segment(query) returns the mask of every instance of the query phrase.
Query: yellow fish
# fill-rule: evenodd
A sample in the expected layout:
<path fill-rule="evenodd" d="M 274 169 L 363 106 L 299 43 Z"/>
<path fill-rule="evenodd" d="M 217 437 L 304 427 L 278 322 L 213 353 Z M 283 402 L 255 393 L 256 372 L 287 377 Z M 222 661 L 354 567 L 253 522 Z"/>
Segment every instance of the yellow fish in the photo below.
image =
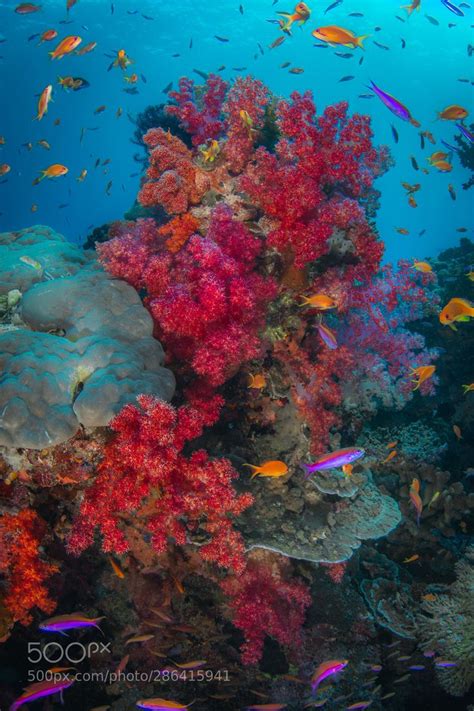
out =
<path fill-rule="evenodd" d="M 432 272 L 432 267 L 426 262 L 422 262 L 414 260 L 413 267 L 411 267 L 423 273 L 428 273 Z"/>
<path fill-rule="evenodd" d="M 213 139 L 208 146 L 204 146 L 199 149 L 206 163 L 210 163 L 214 162 L 220 153 L 220 146 L 217 140 Z"/>
<path fill-rule="evenodd" d="M 435 372 L 436 366 L 429 365 L 431 366 L 420 366 L 414 369 L 412 369 L 410 375 L 416 377 L 413 381 L 415 384 L 414 391 L 418 389 L 421 385 L 425 381 L 432 377 Z"/>
<path fill-rule="evenodd" d="M 337 308 L 337 305 L 333 298 L 324 294 L 319 294 L 319 293 L 309 297 L 301 296 L 303 300 L 299 307 L 310 306 L 319 310 L 327 310 Z"/>
<path fill-rule="evenodd" d="M 466 384 L 462 385 L 463 390 L 463 394 L 465 395 L 469 392 L 473 392 L 474 390 L 474 383 L 470 383 L 472 384 Z"/>
<path fill-rule="evenodd" d="M 439 314 L 439 320 L 442 325 L 449 325 L 453 330 L 457 330 L 454 324 L 456 322 L 467 322 L 470 318 L 474 318 L 474 306 L 467 300 L 460 298 L 452 298 Z"/>
<path fill-rule="evenodd" d="M 254 389 L 263 389 L 266 385 L 266 381 L 264 375 L 260 374 L 252 375 L 254 374 L 249 374 L 250 381 L 248 387 Z"/>
<path fill-rule="evenodd" d="M 438 118 L 444 120 L 461 120 L 467 117 L 469 113 L 464 107 L 457 105 L 450 105 L 440 112 L 438 114 Z"/>
<path fill-rule="evenodd" d="M 43 171 L 41 171 L 41 176 L 37 178 L 33 181 L 33 185 L 37 185 L 39 182 L 45 178 L 55 178 L 63 176 L 68 173 L 68 169 L 66 166 L 59 164 L 52 164 L 47 168 Z"/>

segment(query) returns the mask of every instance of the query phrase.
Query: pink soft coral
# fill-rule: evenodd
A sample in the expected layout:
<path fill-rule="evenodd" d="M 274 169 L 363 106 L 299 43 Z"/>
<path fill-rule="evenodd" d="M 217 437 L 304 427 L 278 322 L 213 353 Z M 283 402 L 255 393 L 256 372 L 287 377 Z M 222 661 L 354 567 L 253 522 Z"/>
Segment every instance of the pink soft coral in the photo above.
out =
<path fill-rule="evenodd" d="M 179 80 L 179 90 L 169 92 L 169 96 L 175 103 L 166 107 L 168 113 L 177 117 L 183 127 L 192 137 L 192 142 L 195 147 L 204 144 L 210 139 L 218 139 L 225 129 L 225 123 L 222 116 L 223 105 L 227 90 L 229 85 L 217 75 L 211 73 L 207 78 L 205 89 L 197 88 L 192 79 L 184 77 Z"/>

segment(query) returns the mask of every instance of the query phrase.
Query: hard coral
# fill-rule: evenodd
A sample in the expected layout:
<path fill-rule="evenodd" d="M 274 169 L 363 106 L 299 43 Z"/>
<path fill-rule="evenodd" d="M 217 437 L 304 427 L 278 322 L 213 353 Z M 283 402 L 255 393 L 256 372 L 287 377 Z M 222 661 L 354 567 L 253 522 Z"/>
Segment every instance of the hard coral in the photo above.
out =
<path fill-rule="evenodd" d="M 0 572 L 5 580 L 6 591 L 1 602 L 9 612 L 14 621 L 18 621 L 24 625 L 29 625 L 32 620 L 31 612 L 35 607 L 46 613 L 51 613 L 57 604 L 49 597 L 49 593 L 45 584 L 48 578 L 58 571 L 58 567 L 40 559 L 39 555 L 46 529 L 46 525 L 32 509 L 26 509 L 15 514 L 5 513 L 0 518 Z"/>
<path fill-rule="evenodd" d="M 221 403 L 219 396 L 202 400 L 194 394 L 192 403 L 176 409 L 150 396 L 138 397 L 139 408 L 132 405 L 126 406 L 110 425 L 116 434 L 105 448 L 103 461 L 99 468 L 99 474 L 93 485 L 87 489 L 69 541 L 69 550 L 77 555 L 93 543 L 94 529 L 98 527 L 103 537 L 103 550 L 123 553 L 128 550 L 127 528 L 139 528 L 143 535 L 151 537 L 151 544 L 157 554 L 165 552 L 171 538 L 180 546 L 192 542 L 193 535 L 204 534 L 206 541 L 199 550 L 203 559 L 239 571 L 243 569 L 243 542 L 233 527 L 231 516 L 236 516 L 251 504 L 251 495 L 236 496 L 231 483 L 237 475 L 227 459 L 211 460 L 204 450 L 195 451 L 189 456 L 183 455 L 183 448 L 187 442 L 200 436 L 204 427 L 215 422 Z"/>

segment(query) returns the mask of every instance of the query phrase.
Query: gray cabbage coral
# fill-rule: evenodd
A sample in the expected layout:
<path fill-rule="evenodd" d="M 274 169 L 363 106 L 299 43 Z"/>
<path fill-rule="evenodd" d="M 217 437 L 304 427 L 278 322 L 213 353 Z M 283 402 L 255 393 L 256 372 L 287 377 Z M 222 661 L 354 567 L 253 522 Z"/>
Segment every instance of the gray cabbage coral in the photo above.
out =
<path fill-rule="evenodd" d="M 464 696 L 474 682 L 474 547 L 471 547 L 466 554 L 466 558 L 456 564 L 457 580 L 451 585 L 448 593 L 438 595 L 435 600 L 422 602 L 423 613 L 418 618 L 418 626 L 422 649 L 434 649 L 445 659 L 456 662 L 456 666 L 449 668 L 437 668 L 437 673 L 441 686 L 453 696 Z"/>

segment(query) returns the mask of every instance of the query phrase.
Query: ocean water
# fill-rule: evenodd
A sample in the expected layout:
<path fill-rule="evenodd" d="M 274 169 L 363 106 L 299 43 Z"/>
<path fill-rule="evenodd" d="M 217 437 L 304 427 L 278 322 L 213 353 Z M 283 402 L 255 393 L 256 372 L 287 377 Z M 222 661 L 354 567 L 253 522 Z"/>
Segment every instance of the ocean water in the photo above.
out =
<path fill-rule="evenodd" d="M 469 175 L 454 155 L 451 175 L 431 170 L 429 176 L 413 169 L 410 158 L 414 155 L 421 169 L 426 166 L 431 144 L 421 151 L 418 130 L 396 118 L 376 99 L 361 99 L 370 80 L 403 102 L 422 126 L 437 138 L 436 150 L 442 137 L 451 144 L 457 131 L 452 121 L 436 121 L 437 113 L 450 104 L 459 104 L 473 111 L 472 59 L 466 51 L 472 40 L 473 12 L 465 7 L 465 17 L 457 17 L 438 0 L 423 0 L 421 9 L 409 18 L 398 2 L 346 0 L 325 15 L 326 3 L 313 3 L 311 20 L 276 49 L 267 49 L 280 31 L 266 20 L 275 19 L 277 10 L 292 10 L 281 0 L 273 6 L 269 0 L 256 0 L 241 3 L 229 1 L 201 3 L 196 0 L 139 2 L 80 0 L 67 14 L 63 0 L 48 0 L 38 13 L 19 15 L 14 13 L 15 2 L 0 3 L 0 80 L 3 94 L 1 132 L 7 142 L 1 149 L 1 160 L 11 165 L 11 172 L 0 186 L 0 230 L 11 230 L 37 222 L 50 225 L 76 243 L 82 242 L 91 228 L 121 217 L 132 204 L 138 188 L 137 164 L 132 158 L 138 148 L 129 142 L 134 128 L 127 115 L 134 116 L 148 105 L 164 102 L 163 88 L 183 76 L 193 76 L 193 68 L 210 73 L 225 64 L 224 79 L 247 73 L 262 80 L 278 95 L 288 96 L 293 90 L 312 90 L 318 110 L 343 99 L 349 102 L 351 111 L 370 114 L 376 142 L 390 146 L 396 166 L 377 183 L 383 198 L 376 224 L 385 243 L 387 260 L 436 255 L 440 250 L 457 243 L 456 227 L 468 226 L 472 213 L 472 197 L 460 187 Z M 316 26 L 338 24 L 370 36 L 365 42 L 365 51 L 355 50 L 351 59 L 338 58 L 334 49 L 315 48 L 311 32 Z M 60 38 L 68 34 L 79 34 L 85 43 L 96 40 L 96 50 L 84 56 L 69 55 L 55 62 L 47 56 L 58 40 L 37 45 L 38 39 L 27 41 L 31 35 L 56 27 Z M 128 95 L 121 70 L 107 71 L 113 51 L 123 47 L 135 62 L 130 68 L 140 75 L 137 95 Z M 39 171 L 56 161 L 70 168 L 67 177 L 31 186 Z M 42 122 L 35 122 L 37 95 L 50 83 L 54 85 L 53 102 Z M 59 75 L 83 76 L 91 87 L 66 93 L 56 82 Z M 409 206 L 400 182 L 421 183 L 417 209 Z M 305 70 L 301 75 L 290 74 L 279 66 L 286 61 Z M 408 228 L 413 240 L 396 233 L 395 227 Z M 107 168 L 93 168 L 98 158 L 111 161 Z M 447 184 L 452 183 L 458 196 L 455 202 L 449 196 Z M 390 125 L 395 125 L 401 140 L 395 146 Z M 78 183 L 76 178 L 85 167 L 89 171 L 84 183 Z M 43 138 L 51 144 L 50 152 L 35 144 Z M 98 116 L 93 113 L 102 104 L 107 109 Z M 348 18 L 348 14 L 359 11 L 364 17 Z M 353 75 L 354 79 L 340 84 L 341 77 Z M 109 180 L 113 181 L 109 196 L 105 191 Z M 229 38 L 227 43 L 220 42 L 214 35 Z M 35 215 L 30 214 L 32 204 L 39 206 Z M 115 115 L 120 106 L 124 113 L 118 120 Z M 385 50 L 375 45 L 374 40 L 390 48 Z M 81 129 L 89 129 L 80 143 Z M 437 20 L 437 25 L 429 23 L 427 15 Z M 24 145 L 30 142 L 35 146 L 30 152 Z M 265 49 L 262 57 L 257 42 Z"/>
<path fill-rule="evenodd" d="M 412 16 L 395 0 L 310 0 L 311 19 L 286 37 L 279 29 L 277 12 L 294 11 L 286 0 L 77 0 L 67 12 L 65 0 L 38 0 L 40 10 L 19 15 L 16 1 L 0 0 L 0 165 L 11 167 L 0 179 L 0 710 L 130 711 L 137 708 L 207 711 L 300 711 L 311 707 L 337 711 L 474 711 L 474 387 L 472 350 L 474 346 L 474 188 L 462 189 L 473 173 L 449 150 L 450 173 L 441 173 L 427 159 L 461 134 L 454 121 L 437 118 L 450 105 L 464 106 L 471 132 L 474 112 L 474 9 L 460 1 L 461 17 L 440 0 L 424 0 Z M 300 244 L 289 240 L 278 250 L 266 232 L 284 218 L 250 192 L 236 199 L 234 174 L 225 170 L 226 154 L 207 164 L 196 146 L 192 160 L 208 190 L 185 216 L 168 215 L 176 239 L 173 245 L 152 222 L 116 226 L 100 249 L 103 269 L 97 268 L 95 251 L 81 248 L 94 229 L 121 221 L 136 201 L 146 166 L 144 147 L 133 143 L 137 116 L 148 107 L 168 102 L 166 91 L 186 76 L 203 85 L 202 73 L 217 73 L 229 82 L 243 75 L 261 80 L 277 98 L 311 90 L 319 113 L 340 100 L 371 119 L 374 146 L 388 146 L 392 165 L 374 184 L 381 196 L 372 248 L 384 243 L 383 269 L 365 269 L 365 217 L 336 233 L 327 254 L 293 267 Z M 312 30 L 331 23 L 367 36 L 363 49 L 327 46 L 312 37 Z M 49 54 L 66 35 L 98 44 L 90 53 L 52 60 Z M 408 107 L 419 128 L 394 116 L 368 88 L 371 81 Z M 51 83 L 54 97 L 42 121 L 35 120 L 39 94 Z M 37 183 L 40 172 L 56 162 L 67 167 L 67 175 Z M 323 201 L 330 214 L 346 186 L 331 184 Z M 66 92 L 57 81 L 65 75 L 85 79 L 84 89 Z M 125 72 L 111 65 L 120 48 L 134 61 Z M 214 199 L 219 191 L 235 210 L 233 221 Z M 240 111 L 239 138 L 244 144 L 253 135 Z M 419 184 L 413 208 L 401 183 Z M 39 43 L 39 35 L 50 28 L 59 32 L 53 41 Z M 399 260 L 426 260 L 420 264 L 389 268 Z M 259 136 L 268 140 L 271 111 Z M 435 138 L 421 147 L 421 131 Z M 317 235 L 311 212 L 303 217 Z"/>

